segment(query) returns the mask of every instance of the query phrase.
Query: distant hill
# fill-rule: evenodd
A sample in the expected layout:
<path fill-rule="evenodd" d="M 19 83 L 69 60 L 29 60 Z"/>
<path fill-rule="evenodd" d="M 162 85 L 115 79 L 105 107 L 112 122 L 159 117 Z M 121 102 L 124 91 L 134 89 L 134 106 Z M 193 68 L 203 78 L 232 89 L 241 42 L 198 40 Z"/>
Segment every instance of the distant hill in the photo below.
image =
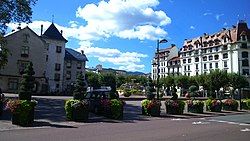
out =
<path fill-rule="evenodd" d="M 145 73 L 136 71 L 134 72 L 129 71 L 129 72 L 126 73 L 129 75 L 145 75 Z"/>

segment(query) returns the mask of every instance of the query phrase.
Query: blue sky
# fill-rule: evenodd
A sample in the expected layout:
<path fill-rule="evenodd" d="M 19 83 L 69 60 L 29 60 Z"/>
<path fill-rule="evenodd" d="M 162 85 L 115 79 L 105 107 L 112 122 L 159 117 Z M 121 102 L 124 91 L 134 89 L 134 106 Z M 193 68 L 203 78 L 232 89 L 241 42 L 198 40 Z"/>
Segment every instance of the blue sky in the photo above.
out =
<path fill-rule="evenodd" d="M 218 31 L 224 27 L 230 27 L 236 24 L 238 20 L 246 20 L 249 25 L 250 21 L 250 5 L 248 0 L 190 0 L 186 1 L 180 0 L 107 0 L 103 1 L 97 0 L 38 0 L 37 4 L 33 8 L 33 15 L 32 22 L 28 25 L 38 34 L 40 34 L 40 27 L 42 23 L 45 29 L 49 26 L 53 16 L 54 22 L 59 30 L 63 30 L 63 34 L 68 40 L 66 47 L 75 49 L 79 51 L 83 49 L 89 60 L 86 67 L 94 67 L 98 64 L 102 64 L 106 68 L 112 68 L 130 71 L 139 71 L 147 73 L 151 71 L 151 60 L 156 49 L 156 40 L 166 38 L 168 43 L 160 45 L 160 48 L 165 48 L 175 43 L 181 49 L 184 40 L 199 36 L 206 32 L 211 34 Z M 16 25 L 10 23 L 9 28 L 16 28 Z"/>

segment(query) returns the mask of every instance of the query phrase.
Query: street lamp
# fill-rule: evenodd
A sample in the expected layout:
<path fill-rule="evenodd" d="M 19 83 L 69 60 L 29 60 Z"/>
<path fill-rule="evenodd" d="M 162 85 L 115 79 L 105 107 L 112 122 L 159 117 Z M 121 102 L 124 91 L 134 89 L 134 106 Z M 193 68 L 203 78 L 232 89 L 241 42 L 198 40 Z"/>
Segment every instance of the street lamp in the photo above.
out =
<path fill-rule="evenodd" d="M 157 100 L 159 100 L 159 73 L 160 69 L 159 71 L 159 64 L 160 66 L 159 61 L 159 44 L 163 43 L 167 43 L 168 41 L 165 39 L 161 39 L 163 40 L 157 40 Z"/>

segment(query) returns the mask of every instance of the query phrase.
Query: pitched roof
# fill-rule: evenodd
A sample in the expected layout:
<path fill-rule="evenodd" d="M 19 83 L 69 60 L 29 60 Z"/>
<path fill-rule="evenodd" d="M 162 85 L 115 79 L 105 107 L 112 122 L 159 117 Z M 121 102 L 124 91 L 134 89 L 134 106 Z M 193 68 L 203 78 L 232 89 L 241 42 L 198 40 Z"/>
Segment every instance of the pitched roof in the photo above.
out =
<path fill-rule="evenodd" d="M 68 42 L 62 35 L 55 26 L 53 22 L 49 27 L 44 33 L 42 36 L 44 38 L 52 39 L 59 40 L 63 41 Z"/>
<path fill-rule="evenodd" d="M 68 48 L 66 48 L 65 51 L 65 60 L 69 60 L 84 61 L 88 61 L 88 60 L 85 54 L 82 54 L 72 49 Z"/>

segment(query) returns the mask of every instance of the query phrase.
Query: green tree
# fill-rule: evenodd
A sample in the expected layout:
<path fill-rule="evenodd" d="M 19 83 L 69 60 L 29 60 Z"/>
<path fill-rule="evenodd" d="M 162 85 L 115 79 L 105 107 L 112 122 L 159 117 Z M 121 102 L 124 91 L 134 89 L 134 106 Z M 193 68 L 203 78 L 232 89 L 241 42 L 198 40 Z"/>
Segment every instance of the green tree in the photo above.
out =
<path fill-rule="evenodd" d="M 22 100 L 29 100 L 29 101 L 31 100 L 31 96 L 33 91 L 35 81 L 35 77 L 33 76 L 35 73 L 33 69 L 33 65 L 31 61 L 25 69 L 23 74 L 22 75 L 22 79 L 20 84 L 19 93 L 19 99 Z"/>
<path fill-rule="evenodd" d="M 248 81 L 247 80 L 244 76 L 236 74 L 237 73 L 232 73 L 228 74 L 230 86 L 233 87 L 233 91 L 237 90 L 235 89 L 240 89 L 246 87 L 250 86 L 249 85 Z"/>
<path fill-rule="evenodd" d="M 200 74 L 202 75 L 195 76 L 195 80 L 198 85 L 199 86 L 203 86 L 203 89 L 209 89 L 208 78 L 209 77 L 205 74 Z"/>
<path fill-rule="evenodd" d="M 111 94 L 112 96 L 116 94 L 116 76 L 112 73 L 103 73 L 102 76 L 101 82 L 102 86 L 110 86 L 111 88 Z"/>
<path fill-rule="evenodd" d="M 197 86 L 195 85 L 191 85 L 189 88 L 190 96 L 192 97 L 196 97 L 198 95 L 196 95 L 198 90 L 199 90 Z"/>
<path fill-rule="evenodd" d="M 119 75 L 116 77 L 117 87 L 118 89 L 121 85 L 126 83 L 126 77 L 123 75 Z"/>
<path fill-rule="evenodd" d="M 6 41 L 4 38 L 5 32 L 7 28 L 7 24 L 12 23 L 10 22 L 15 22 L 19 23 L 24 22 L 31 22 L 32 11 L 31 6 L 35 4 L 37 0 L 1 0 L 0 3 L 0 69 L 1 69 L 7 64 L 8 60 L 7 61 L 8 56 L 10 53 L 6 47 L 7 42 Z"/>
<path fill-rule="evenodd" d="M 156 96 L 155 95 L 153 92 L 157 92 L 156 91 L 154 87 L 153 81 L 152 80 L 150 76 L 148 79 L 148 82 L 146 88 L 146 93 L 147 99 L 151 100 L 152 99 Z"/>
<path fill-rule="evenodd" d="M 96 89 L 101 87 L 101 82 L 100 75 L 92 72 L 86 72 L 86 79 L 89 87 L 94 87 L 92 88 Z"/>
<path fill-rule="evenodd" d="M 78 100 L 83 100 L 86 95 L 87 87 L 86 88 L 86 83 L 84 77 L 82 73 L 80 73 L 77 77 L 75 86 L 74 87 L 73 95 L 73 99 Z"/>
<path fill-rule="evenodd" d="M 186 91 L 189 87 L 190 86 L 189 81 L 189 77 L 184 75 L 179 75 L 181 76 L 176 76 L 175 79 L 175 85 L 178 85 L 176 86 L 181 87 L 181 91 L 183 94 L 184 90 Z"/>
<path fill-rule="evenodd" d="M 216 70 L 212 71 L 208 74 L 208 82 L 211 96 L 214 97 L 215 97 L 215 89 L 218 93 L 220 89 L 221 88 L 225 88 L 229 83 L 228 75 L 226 71 Z"/>

